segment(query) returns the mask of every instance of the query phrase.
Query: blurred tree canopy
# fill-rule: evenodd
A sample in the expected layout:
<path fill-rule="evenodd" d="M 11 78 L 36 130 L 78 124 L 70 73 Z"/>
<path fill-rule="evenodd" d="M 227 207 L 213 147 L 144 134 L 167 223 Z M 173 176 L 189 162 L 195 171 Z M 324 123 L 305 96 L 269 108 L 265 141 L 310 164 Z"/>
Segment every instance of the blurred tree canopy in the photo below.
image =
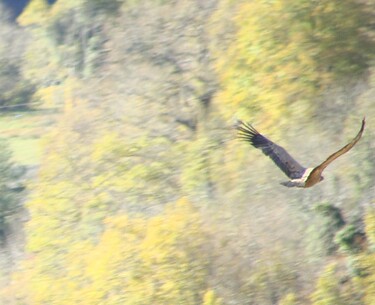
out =
<path fill-rule="evenodd" d="M 9 281 L 0 288 L 0 300 L 5 304 L 109 304 L 264 305 L 331 304 L 370 305 L 374 297 L 374 250 L 375 130 L 370 118 L 374 113 L 374 9 L 372 1 L 347 0 L 305 1 L 278 0 L 272 1 L 193 0 L 167 1 L 84 1 L 60 0 L 52 4 L 42 0 L 32 0 L 13 26 L 3 23 L 12 30 L 0 39 L 18 46 L 16 60 L 11 60 L 7 43 L 1 46 L 1 101 L 8 103 L 35 101 L 42 107 L 59 109 L 59 117 L 49 130 L 43 131 L 43 153 L 36 178 L 31 181 L 25 206 L 30 216 L 25 228 L 25 248 Z M 233 119 L 251 119 L 259 130 L 288 149 L 305 167 L 317 164 L 353 136 L 364 113 L 369 118 L 365 134 L 356 147 L 330 167 L 324 182 L 309 190 L 286 189 L 278 185 L 283 175 L 262 153 L 238 141 L 232 127 Z"/>
<path fill-rule="evenodd" d="M 300 116 L 312 116 L 319 105 L 317 97 L 330 87 L 335 86 L 353 77 L 357 78 L 366 73 L 373 58 L 374 41 L 372 34 L 373 15 L 366 4 L 357 0 L 339 1 L 297 1 L 280 0 L 276 1 L 238 1 L 233 18 L 236 28 L 234 37 L 227 43 L 227 47 L 218 56 L 217 67 L 223 88 L 219 96 L 224 109 L 236 108 L 239 115 L 267 117 L 264 123 L 271 124 L 293 115 L 294 109 L 302 112 Z M 224 14 L 228 6 L 233 6 L 232 2 L 227 1 L 216 14 Z"/>
<path fill-rule="evenodd" d="M 2 41 L 0 48 L 0 106 L 2 110 L 23 109 L 28 107 L 35 89 L 33 85 L 22 75 L 22 59 L 28 40 L 28 39 L 24 31 L 15 25 L 10 23 L 4 7 L 0 3 L 0 10 L 2 11 L 0 15 L 0 33 Z"/>

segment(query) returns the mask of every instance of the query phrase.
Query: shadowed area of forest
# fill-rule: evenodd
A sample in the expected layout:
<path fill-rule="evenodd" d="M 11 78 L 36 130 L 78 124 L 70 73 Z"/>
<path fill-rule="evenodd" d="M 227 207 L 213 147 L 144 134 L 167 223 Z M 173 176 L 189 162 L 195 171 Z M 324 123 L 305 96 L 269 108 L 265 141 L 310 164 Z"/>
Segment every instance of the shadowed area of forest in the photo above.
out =
<path fill-rule="evenodd" d="M 0 146 L 0 190 L 0 303 L 23 305 L 51 304 L 200 305 L 372 305 L 375 299 L 375 103 L 375 6 L 373 0 L 276 1 L 186 0 L 145 1 L 141 0 L 59 0 L 54 3 L 44 0 L 31 0 L 14 22 L 10 22 L 4 6 L 0 17 Z M 240 140 L 233 126 L 239 119 L 250 123 L 265 136 L 283 147 L 305 167 L 314 167 L 351 140 L 358 132 L 363 116 L 367 123 L 362 138 L 353 149 L 333 162 L 324 172 L 325 180 L 309 189 L 287 188 L 281 185 L 287 178 L 261 151 Z"/>

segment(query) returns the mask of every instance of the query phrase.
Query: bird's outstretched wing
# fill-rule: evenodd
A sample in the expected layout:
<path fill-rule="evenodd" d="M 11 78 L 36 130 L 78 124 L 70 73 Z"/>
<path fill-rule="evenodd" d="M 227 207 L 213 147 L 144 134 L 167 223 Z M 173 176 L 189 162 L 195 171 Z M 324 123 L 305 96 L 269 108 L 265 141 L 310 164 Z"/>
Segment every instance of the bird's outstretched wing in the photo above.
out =
<path fill-rule="evenodd" d="M 264 154 L 272 159 L 273 161 L 289 178 L 294 179 L 301 178 L 306 169 L 302 166 L 295 160 L 289 154 L 285 149 L 269 140 L 258 132 L 252 125 L 241 121 L 238 121 L 235 127 L 238 131 L 238 137 L 248 142 L 253 146 L 257 148 L 261 149 Z"/>
<path fill-rule="evenodd" d="M 360 139 L 364 130 L 365 126 L 365 118 L 363 118 L 361 127 L 358 133 L 353 140 L 346 145 L 342 148 L 328 157 L 326 160 L 319 165 L 315 167 L 313 171 L 311 172 L 310 176 L 318 175 L 320 176 L 324 169 L 332 162 L 336 159 L 350 150 Z"/>

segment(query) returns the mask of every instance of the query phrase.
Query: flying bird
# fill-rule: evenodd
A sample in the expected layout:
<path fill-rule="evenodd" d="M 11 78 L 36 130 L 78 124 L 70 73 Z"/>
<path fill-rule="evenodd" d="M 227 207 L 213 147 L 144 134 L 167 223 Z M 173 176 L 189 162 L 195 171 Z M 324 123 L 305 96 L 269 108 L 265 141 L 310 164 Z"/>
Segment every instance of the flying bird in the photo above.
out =
<path fill-rule="evenodd" d="M 324 161 L 319 165 L 315 167 L 306 168 L 301 165 L 282 147 L 269 140 L 257 131 L 251 124 L 240 121 L 238 121 L 235 127 L 238 131 L 239 138 L 249 142 L 253 146 L 262 150 L 265 155 L 271 158 L 274 163 L 291 179 L 285 182 L 281 182 L 281 184 L 287 187 L 295 187 L 306 188 L 311 187 L 320 182 L 325 178 L 321 174 L 327 166 L 336 159 L 350 150 L 360 139 L 365 127 L 365 118 L 363 118 L 361 127 L 357 135 L 346 145 L 339 150 L 332 154 Z"/>

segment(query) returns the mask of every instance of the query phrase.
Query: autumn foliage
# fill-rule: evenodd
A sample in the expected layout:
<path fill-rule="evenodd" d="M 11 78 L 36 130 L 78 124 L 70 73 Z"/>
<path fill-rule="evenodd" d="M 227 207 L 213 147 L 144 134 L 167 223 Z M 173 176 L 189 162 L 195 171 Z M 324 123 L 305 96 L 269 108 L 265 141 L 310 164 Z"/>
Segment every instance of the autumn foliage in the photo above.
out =
<path fill-rule="evenodd" d="M 374 9 L 371 1 L 345 0 L 307 1 L 279 0 L 233 1 L 229 0 L 133 1 L 84 1 L 60 0 L 52 4 L 42 0 L 32 0 L 17 20 L 17 28 L 29 37 L 14 63 L 18 79 L 28 86 L 27 92 L 11 87 L 10 98 L 27 98 L 37 111 L 43 109 L 55 114 L 54 118 L 42 133 L 43 151 L 35 176 L 27 182 L 27 195 L 21 202 L 29 218 L 25 222 L 23 252 L 11 265 L 14 270 L 1 276 L 0 303 L 23 305 L 68 305 L 73 304 L 102 305 L 256 305 L 373 305 L 375 294 L 374 134 L 372 119 L 375 115 L 373 99 L 375 87 L 373 64 L 375 42 L 373 25 Z M 278 184 L 283 175 L 260 152 L 237 140 L 232 126 L 236 119 L 248 120 L 289 150 L 303 165 L 312 166 L 347 141 L 356 130 L 364 113 L 369 119 L 363 138 L 341 163 L 331 167 L 324 182 L 309 190 L 287 190 Z"/>

